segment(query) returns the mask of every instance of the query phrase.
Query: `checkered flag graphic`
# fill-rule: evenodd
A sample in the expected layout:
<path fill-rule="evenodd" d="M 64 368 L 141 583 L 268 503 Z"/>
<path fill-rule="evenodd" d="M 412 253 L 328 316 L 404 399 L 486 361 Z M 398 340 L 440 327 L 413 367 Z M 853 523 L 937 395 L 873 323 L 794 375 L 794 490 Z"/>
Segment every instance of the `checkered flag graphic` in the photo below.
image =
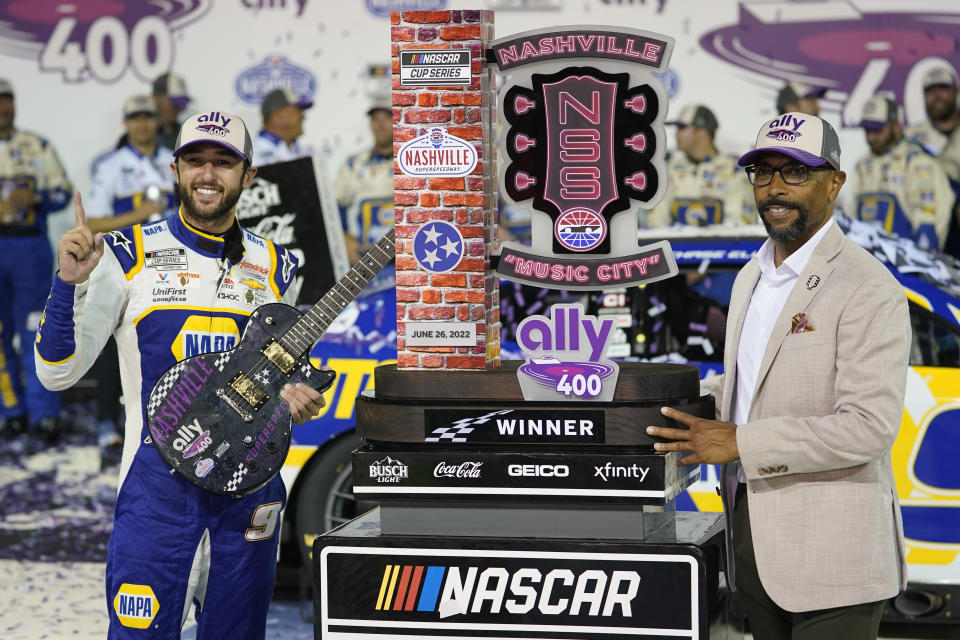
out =
<path fill-rule="evenodd" d="M 162 378 L 151 394 L 146 408 L 148 417 L 152 417 L 169 392 L 175 385 L 179 377 L 186 365 L 185 361 L 177 364 L 172 368 Z"/>
<path fill-rule="evenodd" d="M 213 362 L 214 366 L 221 372 L 223 372 L 226 364 L 230 359 L 230 352 L 222 352 Z"/>
<path fill-rule="evenodd" d="M 425 438 L 425 442 L 452 443 L 464 443 L 469 441 L 469 435 L 475 430 L 475 426 L 487 423 L 494 417 L 511 413 L 514 410 L 501 410 L 478 416 L 464 418 L 454 421 L 451 426 L 437 428 L 432 431 L 432 435 Z"/>
<path fill-rule="evenodd" d="M 225 490 L 229 492 L 233 492 L 237 491 L 239 484 L 248 472 L 248 468 L 241 462 L 238 465 L 232 476 L 231 480 L 226 483 Z"/>

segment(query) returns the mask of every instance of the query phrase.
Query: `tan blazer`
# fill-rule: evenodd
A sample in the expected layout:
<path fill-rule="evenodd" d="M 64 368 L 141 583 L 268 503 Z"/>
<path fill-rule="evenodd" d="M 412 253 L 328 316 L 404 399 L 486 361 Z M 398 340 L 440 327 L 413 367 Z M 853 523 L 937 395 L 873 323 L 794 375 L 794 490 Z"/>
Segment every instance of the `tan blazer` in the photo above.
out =
<path fill-rule="evenodd" d="M 902 288 L 880 262 L 850 240 L 834 225 L 824 236 L 790 294 L 772 332 L 762 360 L 748 421 L 737 428 L 737 442 L 747 482 L 751 526 L 759 576 L 770 597 L 787 611 L 808 611 L 881 600 L 894 596 L 907 585 L 901 517 L 891 462 L 891 451 L 901 420 L 911 336 L 907 303 Z M 761 271 L 755 257 L 739 273 L 732 291 L 726 333 L 725 374 L 703 381 L 703 390 L 715 395 L 720 420 L 733 420 L 737 354 L 746 310 Z M 725 465 L 723 489 L 727 525 L 729 562 L 732 518 L 730 488 L 735 465 Z M 791 318 L 803 312 L 814 330 L 793 334 Z M 732 587 L 734 567 L 728 567 L 728 580 Z"/>

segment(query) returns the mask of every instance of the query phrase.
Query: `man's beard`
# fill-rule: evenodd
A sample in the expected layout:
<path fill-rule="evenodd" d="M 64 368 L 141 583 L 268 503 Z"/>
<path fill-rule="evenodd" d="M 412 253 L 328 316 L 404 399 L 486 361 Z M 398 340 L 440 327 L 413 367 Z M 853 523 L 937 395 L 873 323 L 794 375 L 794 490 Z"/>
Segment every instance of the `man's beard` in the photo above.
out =
<path fill-rule="evenodd" d="M 802 235 L 806 228 L 809 211 L 807 207 L 800 203 L 775 198 L 764 201 L 758 208 L 760 217 L 770 238 L 777 242 L 788 243 L 797 241 Z M 764 214 L 765 209 L 771 206 L 781 206 L 794 209 L 798 212 L 797 218 L 786 227 L 774 227 L 769 223 Z"/>
<path fill-rule="evenodd" d="M 199 209 L 189 188 L 177 182 L 177 193 L 185 213 L 194 220 L 216 223 L 225 220 L 238 201 L 242 191 L 242 182 L 233 189 L 224 186 L 220 205 L 212 211 L 203 211 Z M 214 188 L 220 188 L 220 184 L 196 183 L 193 188 L 208 186 Z"/>
<path fill-rule="evenodd" d="M 948 100 L 935 100 L 928 108 L 928 116 L 930 120 L 936 122 L 948 120 L 952 117 L 957 107 L 949 102 Z"/>

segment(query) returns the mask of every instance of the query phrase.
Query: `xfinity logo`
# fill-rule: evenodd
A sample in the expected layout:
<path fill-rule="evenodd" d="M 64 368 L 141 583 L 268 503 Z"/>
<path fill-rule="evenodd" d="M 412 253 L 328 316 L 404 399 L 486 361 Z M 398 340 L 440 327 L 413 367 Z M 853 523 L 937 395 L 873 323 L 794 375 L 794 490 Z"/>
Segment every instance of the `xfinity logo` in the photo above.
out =
<path fill-rule="evenodd" d="M 612 478 L 638 478 L 642 483 L 649 472 L 650 467 L 641 467 L 636 464 L 625 466 L 620 466 L 614 465 L 608 461 L 604 466 L 595 466 L 595 473 L 594 477 L 599 477 L 605 482 Z"/>
<path fill-rule="evenodd" d="M 437 464 L 433 473 L 436 478 L 481 478 L 481 472 L 482 462 L 468 461 L 457 464 L 448 464 L 444 461 Z"/>
<path fill-rule="evenodd" d="M 511 464 L 508 468 L 508 474 L 513 477 L 569 477 L 570 471 L 568 465 L 539 464 Z"/>

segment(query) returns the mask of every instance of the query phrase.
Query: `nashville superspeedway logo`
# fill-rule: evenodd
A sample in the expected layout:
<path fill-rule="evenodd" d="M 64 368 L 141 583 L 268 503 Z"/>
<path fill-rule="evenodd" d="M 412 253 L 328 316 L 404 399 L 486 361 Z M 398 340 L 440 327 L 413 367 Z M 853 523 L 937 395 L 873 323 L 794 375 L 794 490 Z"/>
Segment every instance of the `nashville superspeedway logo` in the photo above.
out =
<path fill-rule="evenodd" d="M 114 610 L 121 624 L 126 627 L 142 629 L 147 629 L 157 615 L 159 607 L 159 602 L 152 589 L 149 585 L 142 585 L 123 583 L 115 596 L 113 603 Z"/>

